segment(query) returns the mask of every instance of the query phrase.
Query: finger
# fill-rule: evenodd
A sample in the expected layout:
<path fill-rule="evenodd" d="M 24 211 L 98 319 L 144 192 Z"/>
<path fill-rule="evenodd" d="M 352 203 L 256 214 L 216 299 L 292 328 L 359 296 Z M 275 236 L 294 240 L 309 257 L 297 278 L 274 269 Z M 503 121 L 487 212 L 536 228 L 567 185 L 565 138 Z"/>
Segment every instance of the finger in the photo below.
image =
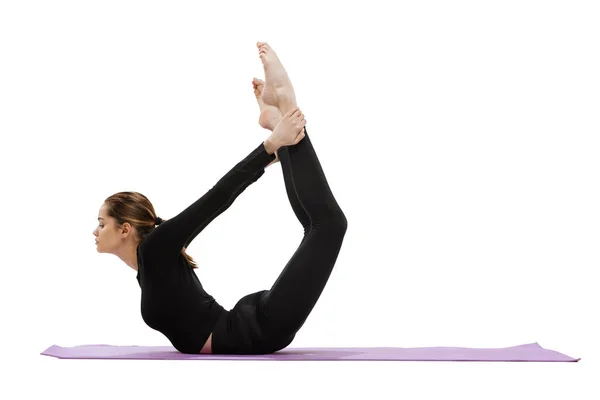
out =
<path fill-rule="evenodd" d="M 295 144 L 299 143 L 305 136 L 304 133 L 301 133 L 295 141 Z"/>
<path fill-rule="evenodd" d="M 297 107 L 295 107 L 287 111 L 285 115 L 287 116 L 291 116 L 299 110 L 299 108 Z"/>

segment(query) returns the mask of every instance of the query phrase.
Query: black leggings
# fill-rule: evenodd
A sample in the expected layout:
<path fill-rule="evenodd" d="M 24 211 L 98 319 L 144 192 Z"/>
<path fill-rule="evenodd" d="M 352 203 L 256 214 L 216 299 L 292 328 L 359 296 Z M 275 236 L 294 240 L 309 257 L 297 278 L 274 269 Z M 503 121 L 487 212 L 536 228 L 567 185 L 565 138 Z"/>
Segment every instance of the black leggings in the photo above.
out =
<path fill-rule="evenodd" d="M 347 229 L 347 219 L 337 203 L 331 191 L 305 127 L 305 136 L 297 145 L 281 147 L 278 151 L 288 197 L 294 212 L 304 229 L 304 236 L 301 243 L 271 288 L 263 294 L 261 303 L 260 324 L 264 334 L 280 337 L 288 337 L 295 334 L 302 326 L 318 300 L 328 280 L 337 258 Z"/>
<path fill-rule="evenodd" d="M 213 353 L 261 354 L 275 352 L 289 345 L 310 314 L 325 287 L 340 251 L 347 227 L 347 220 L 332 194 L 313 146 L 305 128 L 305 137 L 296 145 L 280 147 L 278 154 L 283 172 L 286 189 L 293 210 L 304 229 L 304 236 L 300 245 L 270 289 L 250 294 L 240 299 L 231 311 L 223 315 L 216 325 L 212 347 Z"/>

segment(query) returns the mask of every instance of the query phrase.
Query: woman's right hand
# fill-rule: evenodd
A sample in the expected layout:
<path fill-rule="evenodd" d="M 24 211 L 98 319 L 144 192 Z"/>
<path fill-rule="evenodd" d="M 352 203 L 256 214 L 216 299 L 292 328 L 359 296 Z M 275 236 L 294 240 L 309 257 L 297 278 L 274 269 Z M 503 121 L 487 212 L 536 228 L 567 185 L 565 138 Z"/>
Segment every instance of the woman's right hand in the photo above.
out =
<path fill-rule="evenodd" d="M 296 107 L 289 110 L 281 119 L 274 129 L 269 139 L 275 144 L 276 149 L 282 146 L 286 146 L 295 145 L 301 141 L 305 137 L 304 130 L 306 123 L 304 116 L 298 107 Z"/>

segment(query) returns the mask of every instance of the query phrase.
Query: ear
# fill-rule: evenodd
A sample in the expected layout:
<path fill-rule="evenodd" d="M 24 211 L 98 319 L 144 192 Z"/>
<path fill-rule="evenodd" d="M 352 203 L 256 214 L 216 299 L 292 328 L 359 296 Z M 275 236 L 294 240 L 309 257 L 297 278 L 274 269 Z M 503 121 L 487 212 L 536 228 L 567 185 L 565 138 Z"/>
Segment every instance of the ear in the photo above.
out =
<path fill-rule="evenodd" d="M 133 231 L 133 228 L 131 224 L 127 222 L 126 222 L 121 226 L 122 232 L 126 237 L 129 233 L 130 235 Z"/>

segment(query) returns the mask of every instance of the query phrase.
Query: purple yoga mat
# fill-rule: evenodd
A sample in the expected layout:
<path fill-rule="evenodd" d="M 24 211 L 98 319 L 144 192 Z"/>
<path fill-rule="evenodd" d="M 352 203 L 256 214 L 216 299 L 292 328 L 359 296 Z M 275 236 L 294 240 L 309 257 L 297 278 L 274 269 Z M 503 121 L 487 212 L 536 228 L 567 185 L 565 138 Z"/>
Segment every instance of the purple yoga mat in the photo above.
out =
<path fill-rule="evenodd" d="M 177 351 L 171 346 L 123 346 L 101 345 L 85 345 L 69 347 L 52 346 L 40 354 L 59 358 L 74 359 L 146 359 L 193 360 L 274 360 L 278 361 L 325 360 L 345 361 L 349 360 L 372 361 L 526 361 L 549 362 L 578 362 L 580 358 L 575 359 L 555 351 L 542 348 L 537 342 L 513 347 L 484 349 L 476 348 L 446 347 L 402 348 L 394 347 L 374 347 L 356 348 L 352 347 L 318 348 L 287 348 L 273 354 L 259 355 L 184 354 Z"/>

